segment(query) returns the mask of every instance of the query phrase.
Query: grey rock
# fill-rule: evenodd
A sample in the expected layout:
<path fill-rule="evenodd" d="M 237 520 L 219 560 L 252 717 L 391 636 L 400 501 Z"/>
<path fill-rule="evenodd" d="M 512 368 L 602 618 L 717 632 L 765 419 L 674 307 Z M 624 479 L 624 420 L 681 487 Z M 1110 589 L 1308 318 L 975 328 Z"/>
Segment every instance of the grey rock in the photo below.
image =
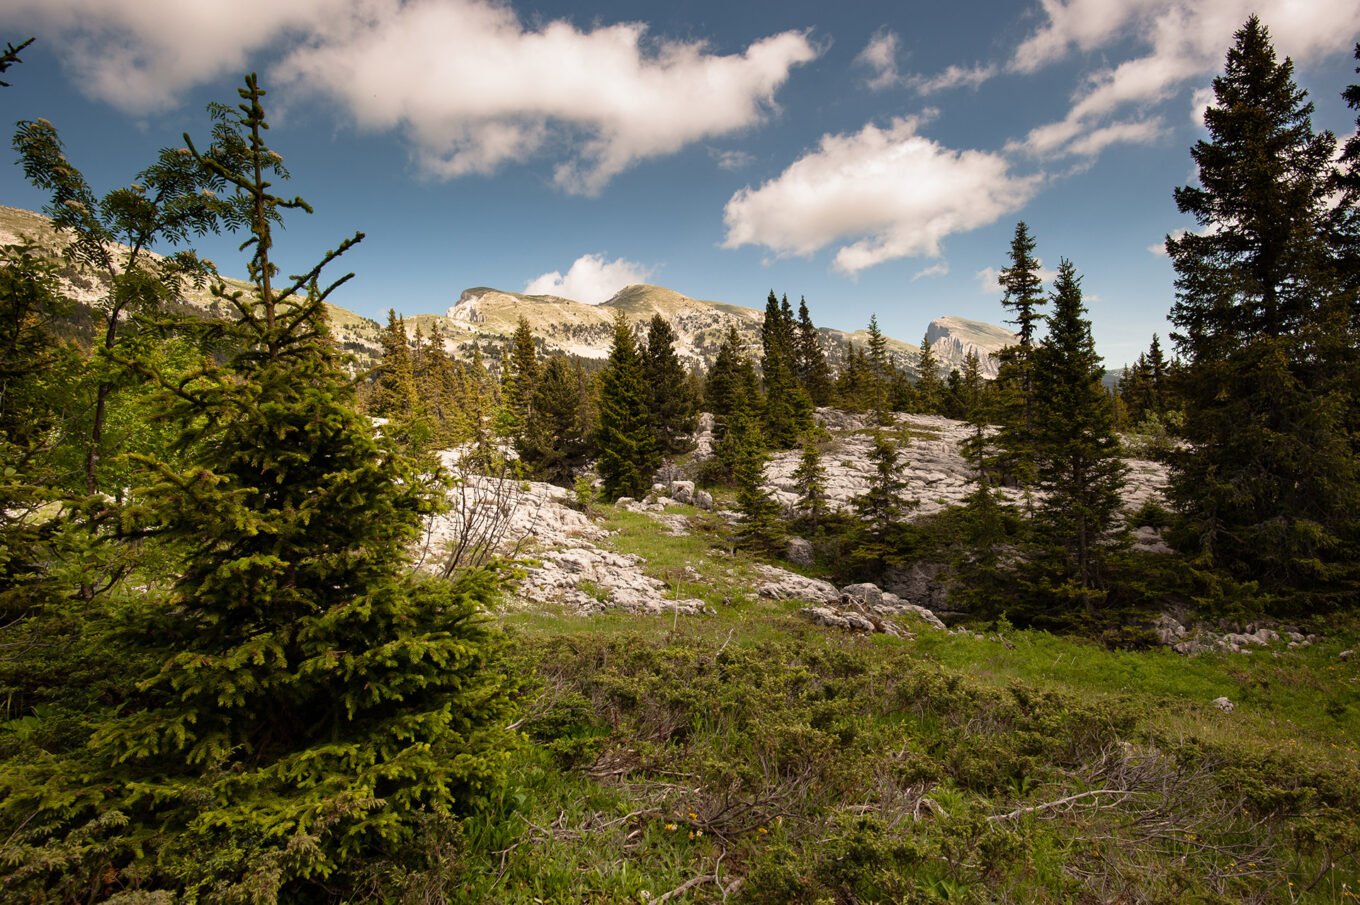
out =
<path fill-rule="evenodd" d="M 868 614 L 827 606 L 818 606 L 801 609 L 800 614 L 816 624 L 851 631 L 869 633 L 879 632 L 896 636 L 909 635 L 894 623 Z"/>
<path fill-rule="evenodd" d="M 867 606 L 874 606 L 883 604 L 883 592 L 877 585 L 870 583 L 859 583 L 845 586 L 840 589 L 840 593 L 843 599 L 855 600 Z"/>
<path fill-rule="evenodd" d="M 1348 649 L 1341 651 L 1338 655 L 1338 660 L 1345 662 L 1351 660 L 1354 656 L 1354 650 Z"/>
<path fill-rule="evenodd" d="M 1232 713 L 1235 709 L 1234 703 L 1226 697 L 1221 696 L 1215 699 L 1212 703 L 1217 709 L 1225 713 Z"/>
<path fill-rule="evenodd" d="M 789 561 L 799 565 L 808 566 L 812 565 L 815 560 L 814 551 L 811 542 L 804 538 L 793 537 L 788 540 L 786 551 L 786 557 Z"/>
<path fill-rule="evenodd" d="M 763 579 L 758 586 L 759 595 L 768 599 L 785 600 L 803 600 L 815 602 L 830 602 L 839 600 L 840 595 L 836 588 L 828 582 L 810 578 L 772 566 L 760 565 L 756 567 Z"/>
<path fill-rule="evenodd" d="M 1186 637 L 1187 631 L 1185 627 L 1173 617 L 1168 614 L 1162 613 L 1152 628 L 1157 635 L 1161 644 L 1171 647 Z"/>
<path fill-rule="evenodd" d="M 679 480 L 671 482 L 669 490 L 670 495 L 678 502 L 684 504 L 692 503 L 694 499 L 695 486 L 693 481 L 686 481 Z"/>
<path fill-rule="evenodd" d="M 714 507 L 714 501 L 712 496 L 709 492 L 701 490 L 696 490 L 693 498 L 695 507 L 705 510 L 712 510 Z"/>

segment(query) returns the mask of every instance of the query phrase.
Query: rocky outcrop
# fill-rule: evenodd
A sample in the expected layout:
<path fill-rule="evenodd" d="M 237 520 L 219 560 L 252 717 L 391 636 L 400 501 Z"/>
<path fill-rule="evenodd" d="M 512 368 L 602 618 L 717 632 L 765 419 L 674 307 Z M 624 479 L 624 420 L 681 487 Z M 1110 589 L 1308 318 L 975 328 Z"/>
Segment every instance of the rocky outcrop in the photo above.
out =
<path fill-rule="evenodd" d="M 996 376 L 999 363 L 996 353 L 1019 340 L 1017 335 L 1001 327 L 990 324 L 957 317 L 941 317 L 932 321 L 927 327 L 926 338 L 931 344 L 932 351 L 946 372 L 953 368 L 962 368 L 967 355 L 971 352 L 977 356 L 982 373 L 990 379 Z"/>
<path fill-rule="evenodd" d="M 1183 655 L 1192 655 L 1210 652 L 1249 654 L 1253 648 L 1268 647 L 1283 641 L 1289 650 L 1311 645 L 1319 639 L 1317 635 L 1307 634 L 1288 628 L 1278 630 L 1263 626 L 1249 625 L 1245 631 L 1217 633 L 1203 627 L 1189 628 L 1169 614 L 1164 613 L 1153 623 L 1152 628 L 1160 643 Z"/>

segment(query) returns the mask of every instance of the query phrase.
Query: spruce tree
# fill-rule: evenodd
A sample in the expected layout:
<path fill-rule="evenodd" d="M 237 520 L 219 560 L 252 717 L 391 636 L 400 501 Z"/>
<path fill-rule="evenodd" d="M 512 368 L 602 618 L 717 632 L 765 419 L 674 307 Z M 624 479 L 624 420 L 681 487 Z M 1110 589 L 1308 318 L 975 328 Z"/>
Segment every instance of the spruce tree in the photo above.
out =
<path fill-rule="evenodd" d="M 941 414 L 945 402 L 946 388 L 940 376 L 939 364 L 934 354 L 928 334 L 922 340 L 917 359 L 918 378 L 916 388 L 916 401 L 917 411 L 926 414 Z"/>
<path fill-rule="evenodd" d="M 797 511 L 802 521 L 816 534 L 823 527 L 828 511 L 826 479 L 825 469 L 822 464 L 820 452 L 815 442 L 809 438 L 805 438 L 802 449 L 799 464 L 793 475 L 794 486 L 798 494 Z"/>
<path fill-rule="evenodd" d="M 400 422 L 415 417 L 420 401 L 416 383 L 410 344 L 404 321 L 394 310 L 389 309 L 387 326 L 380 336 L 381 357 L 376 384 L 370 400 L 370 408 L 373 414 Z"/>
<path fill-rule="evenodd" d="M 852 501 L 853 510 L 859 522 L 850 555 L 852 568 L 863 577 L 877 578 L 889 567 L 903 561 L 907 552 L 906 514 L 918 504 L 903 498 L 906 483 L 901 477 L 900 455 L 897 444 L 879 431 L 875 436 L 870 458 L 874 468 L 869 487 Z"/>
<path fill-rule="evenodd" d="M 780 508 L 764 484 L 764 470 L 768 457 L 759 424 L 749 411 L 738 411 L 734 416 L 727 438 L 728 454 L 733 462 L 732 471 L 737 490 L 737 507 L 742 517 L 735 530 L 739 546 L 767 555 L 776 555 L 782 548 L 786 534 L 780 518 Z"/>
<path fill-rule="evenodd" d="M 819 407 L 831 404 L 833 388 L 830 370 L 820 336 L 811 319 L 805 299 L 800 299 L 796 341 L 799 378 L 814 406 Z"/>
<path fill-rule="evenodd" d="M 504 436 L 513 439 L 518 438 L 524 431 L 529 420 L 539 368 L 535 342 L 531 327 L 527 319 L 522 315 L 518 318 L 516 329 L 502 358 L 501 379 L 502 410 L 498 415 L 498 431 Z"/>
<path fill-rule="evenodd" d="M 651 395 L 646 383 L 644 365 L 631 328 L 621 310 L 615 317 L 613 340 L 607 364 L 600 377 L 599 412 L 600 419 L 598 441 L 600 455 L 598 470 L 609 500 L 625 496 L 641 498 L 650 490 L 653 475 L 660 463 L 660 456 L 655 446 L 652 421 L 648 408 Z"/>
<path fill-rule="evenodd" d="M 1204 119 L 1210 137 L 1192 148 L 1199 184 L 1176 189 L 1177 208 L 1193 216 L 1202 229 L 1166 242 L 1177 276 L 1177 300 L 1171 312 L 1176 345 L 1186 361 L 1182 380 L 1188 450 L 1174 460 L 1172 493 L 1187 522 L 1187 545 L 1205 561 L 1242 580 L 1260 579 L 1268 590 L 1309 608 L 1353 600 L 1360 524 L 1360 465 L 1348 422 L 1357 400 L 1350 366 L 1355 341 L 1353 303 L 1347 297 L 1345 271 L 1334 261 L 1331 164 L 1335 143 L 1331 134 L 1312 131 L 1312 105 L 1294 82 L 1291 61 L 1278 62 L 1267 30 L 1254 16 L 1237 33 Z"/>
<path fill-rule="evenodd" d="M 763 349 L 762 372 L 764 378 L 765 404 L 763 427 L 767 443 L 776 448 L 790 448 L 812 424 L 812 401 L 797 378 L 795 328 L 787 297 L 780 303 L 772 290 L 768 298 L 761 332 Z"/>
<path fill-rule="evenodd" d="M 529 418 L 521 437 L 516 440 L 517 453 L 536 479 L 567 487 L 571 486 L 577 472 L 585 463 L 590 450 L 588 420 L 584 407 L 586 396 L 575 371 L 563 355 L 551 356 L 538 375 L 531 402 Z"/>
<path fill-rule="evenodd" d="M 54 840 L 92 815 L 121 827 L 126 848 L 85 881 L 86 892 L 122 888 L 219 900 L 309 900 L 373 895 L 380 862 L 418 868 L 418 840 L 437 820 L 464 812 L 500 778 L 507 735 L 496 726 L 507 712 L 511 685 L 498 664 L 496 635 L 484 617 L 496 584 L 487 572 L 451 584 L 413 577 L 407 551 L 442 493 L 372 430 L 356 409 L 353 389 L 326 329 L 324 300 L 335 287 L 319 288 L 321 269 L 363 237 L 353 236 L 303 276 L 280 282 L 273 260 L 273 229 L 285 209 L 310 210 L 304 202 L 271 194 L 270 183 L 286 176 L 280 157 L 264 143 L 263 92 L 249 76 L 238 111 L 219 106 L 215 147 L 191 158 L 233 187 L 231 217 L 249 226 L 251 291 L 213 288 L 237 316 L 224 330 L 231 357 L 180 380 L 149 372 L 168 395 L 165 416 L 178 426 L 191 458 L 184 468 L 149 457 L 148 485 L 136 490 L 124 527 L 177 548 L 183 570 L 165 593 L 149 588 L 119 614 L 110 642 L 125 665 L 118 716 L 96 729 L 80 767 L 60 770 L 49 781 L 73 784 L 58 803 L 51 788 L 5 789 L 11 806 L 28 809 Z"/>
<path fill-rule="evenodd" d="M 750 358 L 742 351 L 740 339 L 734 327 L 729 327 L 705 385 L 705 406 L 714 417 L 714 461 L 708 470 L 708 479 L 723 482 L 734 481 L 745 447 L 752 442 L 745 432 L 753 424 L 757 424 L 764 405 L 758 378 Z M 758 435 L 757 443 L 763 448 L 763 435 Z M 738 423 L 743 417 L 750 423 Z"/>
<path fill-rule="evenodd" d="M 1036 426 L 1033 352 L 1037 341 L 1036 328 L 1043 317 L 1039 310 L 1045 304 L 1039 262 L 1034 256 L 1035 242 L 1022 220 L 1016 227 L 1010 249 L 1010 265 L 1001 271 L 999 281 L 1003 289 L 1002 306 L 1014 312 L 1014 319 L 1007 322 L 1017 326 L 1018 342 L 999 352 L 1000 364 L 996 384 L 994 417 L 1000 429 L 997 442 L 1002 469 L 1012 482 L 1026 489 L 1032 487 L 1035 477 L 1033 450 Z"/>
<path fill-rule="evenodd" d="M 1055 280 L 1047 335 L 1034 354 L 1037 415 L 1035 445 L 1038 487 L 1044 492 L 1036 514 L 1039 541 L 1043 547 L 1039 558 L 1050 567 L 1059 594 L 1076 601 L 1093 613 L 1104 583 L 1103 562 L 1119 520 L 1120 496 L 1126 471 L 1119 454 L 1110 401 L 1102 385 L 1103 363 L 1096 351 L 1083 303 L 1080 281 L 1072 264 L 1064 259 Z"/>
<path fill-rule="evenodd" d="M 667 319 L 656 313 L 649 324 L 645 356 L 645 376 L 651 395 L 650 404 L 654 441 L 657 449 L 664 457 L 685 451 L 696 425 L 695 400 L 691 393 L 688 376 L 675 351 L 676 334 Z"/>
<path fill-rule="evenodd" d="M 870 374 L 869 398 L 867 402 L 869 410 L 875 413 L 879 425 L 891 423 L 891 387 L 895 370 L 887 352 L 886 338 L 879 327 L 875 313 L 871 315 L 868 328 L 867 358 Z"/>

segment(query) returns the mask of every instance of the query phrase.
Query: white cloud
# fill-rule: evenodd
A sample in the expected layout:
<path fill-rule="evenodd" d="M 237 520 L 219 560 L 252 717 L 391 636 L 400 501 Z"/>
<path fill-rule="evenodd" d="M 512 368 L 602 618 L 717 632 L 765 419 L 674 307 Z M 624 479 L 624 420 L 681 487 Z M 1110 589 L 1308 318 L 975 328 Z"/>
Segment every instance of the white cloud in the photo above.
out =
<path fill-rule="evenodd" d="M 1147 251 L 1155 256 L 1164 257 L 1169 257 L 1165 246 L 1166 238 L 1160 241 L 1147 246 Z M 1167 238 L 1175 239 L 1179 239 L 1188 234 L 1188 230 L 1181 228 L 1173 230 Z"/>
<path fill-rule="evenodd" d="M 739 150 L 724 150 L 709 148 L 709 154 L 721 170 L 732 171 L 742 169 L 752 164 L 755 159 L 753 155 L 745 151 Z"/>
<path fill-rule="evenodd" d="M 1013 72 L 1031 72 L 1076 53 L 1093 53 L 1129 39 L 1145 50 L 1141 55 L 1093 73 L 1076 96 L 1065 119 L 1033 129 L 1024 140 L 1011 145 L 1037 155 L 1076 153 L 1067 143 L 1085 141 L 1087 148 L 1095 147 L 1089 136 L 1105 127 L 1104 120 L 1127 106 L 1142 107 L 1168 99 L 1195 79 L 1206 79 L 1220 68 L 1235 31 L 1255 12 L 1270 29 L 1278 54 L 1300 60 L 1349 51 L 1354 32 L 1337 24 L 1360 20 L 1360 0 L 1306 3 L 1295 0 L 1043 0 L 1044 23 L 1017 48 L 1008 65 Z M 1119 140 L 1148 140 L 1148 133 L 1127 129 L 1104 134 L 1100 148 Z M 1196 93 L 1195 107 L 1200 110 L 1204 95 Z"/>
<path fill-rule="evenodd" d="M 491 172 L 503 163 L 527 159 L 550 144 L 575 146 L 555 168 L 555 182 L 567 192 L 596 195 L 611 178 L 641 160 L 673 153 L 694 142 L 737 132 L 759 123 L 774 106 L 774 95 L 795 66 L 813 60 L 818 53 L 804 32 L 786 32 L 754 42 L 741 54 L 715 55 L 702 43 L 646 40 L 645 23 L 622 23 L 583 31 L 562 20 L 527 29 L 510 7 L 481 0 L 372 0 L 384 13 L 355 22 L 343 34 L 293 53 L 277 71 L 284 79 L 338 100 L 365 129 L 403 129 L 414 141 L 421 164 L 433 175 L 448 177 Z"/>
<path fill-rule="evenodd" d="M 644 159 L 671 154 L 690 144 L 751 128 L 775 110 L 775 95 L 795 67 L 815 59 L 819 52 L 805 33 L 790 31 L 757 40 L 740 53 L 715 54 L 703 43 L 652 38 L 644 23 L 631 22 L 581 29 L 562 19 L 526 27 L 510 4 L 496 0 L 241 0 L 229 4 L 203 0 L 8 0 L 0 20 L 53 30 L 73 72 L 88 93 L 128 111 L 141 112 L 171 106 L 187 88 L 247 67 L 250 54 L 274 43 L 285 51 L 268 80 L 337 101 L 363 129 L 403 131 L 413 142 L 417 161 L 430 175 L 446 178 L 493 171 L 504 164 L 551 152 L 556 159 L 555 182 L 568 193 L 596 194 L 617 174 Z"/>
<path fill-rule="evenodd" d="M 599 254 L 585 254 L 573 262 L 565 276 L 559 271 L 548 272 L 528 281 L 523 292 L 530 295 L 552 295 L 594 305 L 606 302 L 625 286 L 646 282 L 656 270 L 621 258 L 609 261 Z"/>
<path fill-rule="evenodd" d="M 911 281 L 914 282 L 924 278 L 938 278 L 948 275 L 950 271 L 949 263 L 942 261 L 926 267 L 920 270 L 912 276 Z"/>
<path fill-rule="evenodd" d="M 871 37 L 867 45 L 856 58 L 855 63 L 871 70 L 865 84 L 870 90 L 878 91 L 899 85 L 902 80 L 897 68 L 896 62 L 899 40 L 895 32 L 885 29 L 881 29 Z"/>
<path fill-rule="evenodd" d="M 856 240 L 837 249 L 833 266 L 851 275 L 885 261 L 910 256 L 938 257 L 945 237 L 987 225 L 1025 204 L 1038 188 L 1039 176 L 1015 176 L 1002 155 L 977 151 L 955 151 L 917 134 L 919 118 L 895 119 L 886 129 L 870 124 L 854 134 L 823 135 L 818 147 L 790 165 L 783 173 L 756 188 L 747 187 L 734 194 L 724 209 L 727 233 L 723 246 L 764 245 L 780 255 L 807 255 L 847 239 Z"/>
<path fill-rule="evenodd" d="M 919 95 L 928 95 L 941 91 L 958 87 L 977 88 L 996 74 L 998 70 L 996 66 L 979 64 L 971 67 L 952 65 L 936 76 L 928 77 L 916 75 L 907 80 Z"/>
<path fill-rule="evenodd" d="M 975 276 L 978 280 L 982 293 L 990 295 L 999 295 L 1004 291 L 1000 283 L 1000 269 L 993 267 L 987 267 L 976 272 Z M 1040 279 L 1045 283 L 1051 283 L 1058 275 L 1058 270 L 1043 268 L 1041 259 L 1035 259 L 1039 266 L 1037 273 Z"/>
<path fill-rule="evenodd" d="M 1205 114 L 1207 110 L 1215 101 L 1215 95 L 1212 87 L 1205 87 L 1194 90 L 1191 100 L 1191 122 L 1200 127 L 1205 127 Z"/>
<path fill-rule="evenodd" d="M 183 0 L 131 0 L 117 3 L 106 0 L 6 0 L 0 13 L 0 22 L 10 27 L 43 34 L 57 52 L 76 86 L 88 96 L 137 115 L 173 107 L 188 88 L 228 75 L 249 71 L 248 54 L 274 42 L 316 32 L 317 25 L 343 16 L 351 4 L 345 0 L 234 0 L 230 3 Z"/>

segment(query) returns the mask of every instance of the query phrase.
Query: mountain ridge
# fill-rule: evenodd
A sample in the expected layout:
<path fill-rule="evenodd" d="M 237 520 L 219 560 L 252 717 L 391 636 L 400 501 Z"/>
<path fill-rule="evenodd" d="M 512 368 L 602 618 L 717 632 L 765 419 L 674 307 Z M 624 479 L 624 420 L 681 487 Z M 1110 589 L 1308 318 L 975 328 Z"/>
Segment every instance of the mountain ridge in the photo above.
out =
<path fill-rule="evenodd" d="M 500 343 L 512 335 L 521 316 L 526 317 L 544 352 L 559 352 L 595 359 L 606 358 L 612 340 L 614 316 L 620 312 L 634 325 L 643 328 L 655 313 L 667 318 L 677 335 L 677 353 L 688 366 L 708 368 L 730 326 L 735 327 L 747 350 L 759 354 L 763 310 L 720 301 L 694 299 L 668 287 L 639 283 L 625 286 L 603 304 L 593 305 L 554 295 L 531 295 L 482 286 L 466 288 L 444 314 L 419 314 L 403 317 L 409 334 L 428 333 L 438 323 L 448 351 L 468 356 L 473 343 Z M 969 350 L 977 353 L 986 376 L 995 376 L 995 353 L 1016 339 L 1012 333 L 995 325 L 946 315 L 931 321 L 925 330 L 943 370 L 961 366 Z M 381 323 L 335 304 L 327 304 L 332 333 L 339 345 L 355 355 L 359 368 L 373 365 L 380 356 Z M 25 236 L 58 253 L 63 240 L 45 215 L 0 204 L 0 243 L 15 243 Z M 868 332 L 819 327 L 829 361 L 834 367 L 843 361 L 851 345 L 867 346 Z M 205 288 L 186 287 L 179 301 L 209 317 L 228 317 L 227 305 Z M 63 277 L 63 289 L 75 300 L 90 306 L 105 294 L 98 281 L 68 270 Z M 914 344 L 886 336 L 889 356 L 895 365 L 915 375 L 919 348 Z M 229 288 L 249 290 L 249 285 L 238 279 L 222 277 Z"/>

